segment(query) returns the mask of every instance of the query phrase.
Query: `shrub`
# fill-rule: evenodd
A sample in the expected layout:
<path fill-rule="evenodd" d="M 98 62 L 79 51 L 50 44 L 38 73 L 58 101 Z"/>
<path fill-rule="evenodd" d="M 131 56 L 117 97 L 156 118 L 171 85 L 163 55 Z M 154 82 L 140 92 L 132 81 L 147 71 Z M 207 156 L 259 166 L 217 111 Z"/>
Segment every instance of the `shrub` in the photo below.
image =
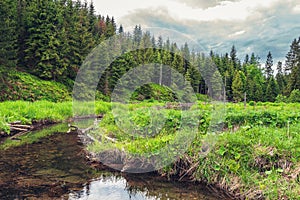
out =
<path fill-rule="evenodd" d="M 255 106 L 256 103 L 254 101 L 250 101 L 249 104 L 251 106 Z"/>
<path fill-rule="evenodd" d="M 287 97 L 283 95 L 282 96 L 281 94 L 277 96 L 275 101 L 276 103 L 287 102 Z"/>
<path fill-rule="evenodd" d="M 300 102 L 300 90 L 298 89 L 294 90 L 293 90 L 290 95 L 288 99 L 289 102 L 294 103 Z"/>

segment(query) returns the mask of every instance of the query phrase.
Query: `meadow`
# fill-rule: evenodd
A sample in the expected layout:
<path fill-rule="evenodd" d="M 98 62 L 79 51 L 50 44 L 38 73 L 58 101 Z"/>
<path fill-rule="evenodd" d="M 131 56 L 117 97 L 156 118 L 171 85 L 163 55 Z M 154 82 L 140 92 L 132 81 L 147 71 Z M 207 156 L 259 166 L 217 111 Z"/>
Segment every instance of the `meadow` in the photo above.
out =
<path fill-rule="evenodd" d="M 95 105 L 95 113 L 105 115 L 99 123 L 98 128 L 90 133 L 97 141 L 86 147 L 90 152 L 99 152 L 116 148 L 134 155 L 148 156 L 159 155 L 169 146 L 175 148 L 168 148 L 168 154 L 179 158 L 162 168 L 158 172 L 170 178 L 186 179 L 197 181 L 216 186 L 226 191 L 235 197 L 278 199 L 286 198 L 295 199 L 299 197 L 300 165 L 300 104 L 294 103 L 248 103 L 246 107 L 242 104 L 234 104 L 230 103 L 224 104 L 200 102 L 189 107 L 175 103 L 149 102 L 132 103 L 127 105 L 97 101 Z M 57 122 L 63 122 L 73 117 L 72 102 L 53 103 L 45 101 L 29 102 L 18 101 L 14 102 L 0 102 L 0 131 L 9 133 L 8 123 L 18 121 L 26 124 L 45 119 Z M 37 141 L 23 138 L 24 142 L 7 142 L 1 145 L 1 149 Z M 209 151 L 204 149 L 205 145 L 210 142 Z M 32 134 L 22 138 L 36 137 Z M 185 149 L 182 153 L 179 149 Z"/>

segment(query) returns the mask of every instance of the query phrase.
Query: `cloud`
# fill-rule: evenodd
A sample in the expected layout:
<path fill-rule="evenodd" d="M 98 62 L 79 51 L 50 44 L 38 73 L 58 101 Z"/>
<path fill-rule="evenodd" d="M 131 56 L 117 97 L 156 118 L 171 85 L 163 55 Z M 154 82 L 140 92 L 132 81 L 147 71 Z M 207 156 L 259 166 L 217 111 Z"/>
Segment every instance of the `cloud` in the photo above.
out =
<path fill-rule="evenodd" d="M 297 5 L 293 8 L 294 13 L 295 12 L 298 13 L 300 13 L 300 4 L 299 4 Z"/>
<path fill-rule="evenodd" d="M 238 31 L 228 36 L 229 37 L 231 38 L 234 37 L 244 34 L 246 31 L 244 30 L 240 30 L 242 31 Z"/>
<path fill-rule="evenodd" d="M 186 5 L 191 7 L 198 8 L 206 9 L 212 7 L 214 7 L 221 4 L 222 1 L 218 0 L 176 0 L 176 1 L 186 4 Z M 241 0 L 231 0 L 231 2 L 236 2 Z"/>
<path fill-rule="evenodd" d="M 233 43 L 236 47 L 240 58 L 243 59 L 246 53 L 250 54 L 254 52 L 260 56 L 263 64 L 269 50 L 271 51 L 276 62 L 280 60 L 284 61 L 286 53 L 288 52 L 291 41 L 300 36 L 300 26 L 299 22 L 300 14 L 299 6 L 294 0 L 288 0 L 284 2 L 275 0 L 256 1 L 252 0 L 228 1 L 217 1 L 213 3 L 206 9 L 200 8 L 202 4 L 195 9 L 190 6 L 201 1 L 191 0 L 177 0 L 177 4 L 185 2 L 186 6 L 183 11 L 172 9 L 175 5 L 168 7 L 164 6 L 133 10 L 119 21 L 128 27 L 140 24 L 144 27 L 156 27 L 154 31 L 149 30 L 159 36 L 160 31 L 158 27 L 171 30 L 170 36 L 174 35 L 172 32 L 182 33 L 184 39 L 187 35 L 193 41 L 197 41 L 198 46 L 202 49 L 208 52 L 212 49 L 219 53 L 229 52 Z M 246 10 L 246 14 L 232 19 L 228 12 L 232 12 L 235 16 L 234 10 L 239 8 Z M 204 20 L 200 16 L 205 14 L 193 14 L 192 9 L 206 13 L 216 13 L 210 18 L 206 16 L 208 20 Z M 174 41 L 178 40 L 179 36 L 175 36 Z M 166 32 L 161 34 L 167 36 Z"/>

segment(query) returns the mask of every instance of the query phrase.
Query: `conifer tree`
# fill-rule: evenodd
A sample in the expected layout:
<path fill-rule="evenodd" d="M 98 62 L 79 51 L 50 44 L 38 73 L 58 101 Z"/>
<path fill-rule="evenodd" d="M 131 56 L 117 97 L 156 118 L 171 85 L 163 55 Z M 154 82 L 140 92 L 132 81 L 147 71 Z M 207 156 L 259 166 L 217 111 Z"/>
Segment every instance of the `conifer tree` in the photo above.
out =
<path fill-rule="evenodd" d="M 244 94 L 244 86 L 243 81 L 241 75 L 242 72 L 236 71 L 234 75 L 232 86 L 233 98 L 236 102 L 238 102 L 242 101 Z"/>
<path fill-rule="evenodd" d="M 285 78 L 283 72 L 283 66 L 281 61 L 279 61 L 277 65 L 277 69 L 276 80 L 278 84 L 279 94 L 284 94 L 285 86 L 286 88 Z"/>
<path fill-rule="evenodd" d="M 267 89 L 266 87 L 265 101 L 272 102 L 274 102 L 279 93 L 279 90 L 278 85 L 274 77 L 271 77 L 268 82 Z"/>
<path fill-rule="evenodd" d="M 17 37 L 18 35 L 16 30 L 17 28 L 17 5 L 16 1 L 10 0 L 3 0 L 1 1 L 0 2 L 0 53 L 0 65 L 2 65 L 14 67 L 16 63 L 17 59 Z"/>
<path fill-rule="evenodd" d="M 273 60 L 271 52 L 269 50 L 269 53 L 268 53 L 266 62 L 265 67 L 265 74 L 268 81 L 273 75 L 274 71 L 272 68 L 273 66 Z"/>
<path fill-rule="evenodd" d="M 58 76 L 62 75 L 65 69 L 65 68 L 59 65 L 60 61 L 59 48 L 60 43 L 59 38 L 60 33 L 59 26 L 61 23 L 61 17 L 58 6 L 54 1 L 50 0 L 41 1 L 37 0 L 32 0 L 28 8 L 28 13 L 26 21 L 27 25 L 28 35 L 26 42 L 27 47 L 25 51 L 26 56 L 25 57 L 26 64 L 29 68 L 30 71 L 40 77 L 47 79 L 51 79 L 56 80 Z"/>

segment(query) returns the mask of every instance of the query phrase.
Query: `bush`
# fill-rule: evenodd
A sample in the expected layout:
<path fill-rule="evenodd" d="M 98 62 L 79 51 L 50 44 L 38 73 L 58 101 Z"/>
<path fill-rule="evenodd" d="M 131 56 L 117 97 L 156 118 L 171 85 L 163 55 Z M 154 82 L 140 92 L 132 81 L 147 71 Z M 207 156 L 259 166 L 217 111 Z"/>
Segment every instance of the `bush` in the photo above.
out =
<path fill-rule="evenodd" d="M 298 89 L 294 90 L 293 90 L 290 95 L 288 99 L 288 102 L 293 103 L 295 103 L 300 102 L 300 90 Z"/>
<path fill-rule="evenodd" d="M 255 106 L 256 103 L 254 101 L 250 101 L 249 104 L 251 106 Z"/>
<path fill-rule="evenodd" d="M 198 101 L 207 102 L 211 101 L 210 100 L 208 96 L 206 95 L 196 93 L 198 94 L 196 94 Z"/>
<path fill-rule="evenodd" d="M 275 101 L 276 103 L 287 102 L 287 97 L 283 95 L 282 96 L 281 94 L 277 96 Z"/>
<path fill-rule="evenodd" d="M 139 88 L 133 93 L 131 97 L 131 101 L 136 101 L 134 100 L 141 101 L 148 100 L 152 99 L 153 102 L 153 100 L 165 102 L 166 101 L 176 101 L 177 99 L 176 95 L 170 88 L 163 86 L 162 86 L 155 84 L 147 84 Z"/>

